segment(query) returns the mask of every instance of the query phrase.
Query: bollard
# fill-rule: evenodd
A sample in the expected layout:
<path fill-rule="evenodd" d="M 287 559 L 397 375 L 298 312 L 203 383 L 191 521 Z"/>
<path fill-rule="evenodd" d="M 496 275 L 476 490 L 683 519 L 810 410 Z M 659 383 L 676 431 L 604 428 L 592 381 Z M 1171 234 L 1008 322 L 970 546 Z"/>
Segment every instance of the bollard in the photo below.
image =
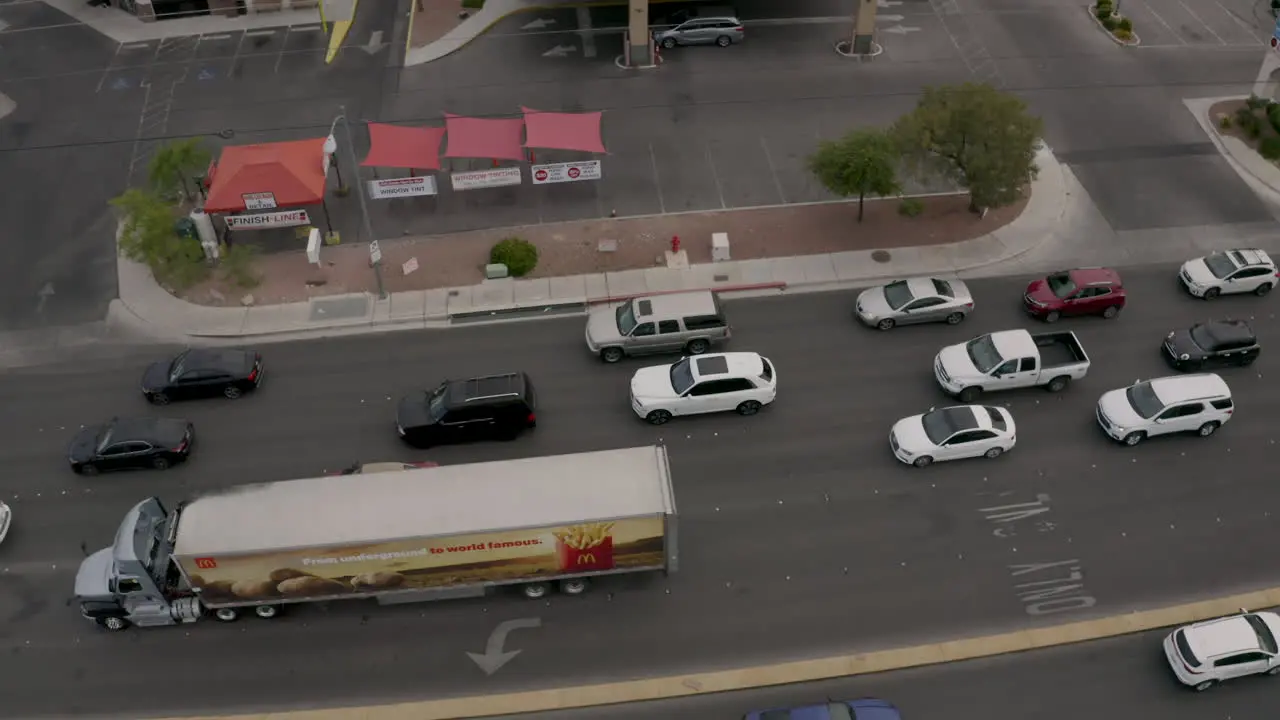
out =
<path fill-rule="evenodd" d="M 678 254 L 680 251 L 680 246 L 681 242 L 678 236 L 673 235 L 671 242 L 672 254 Z"/>

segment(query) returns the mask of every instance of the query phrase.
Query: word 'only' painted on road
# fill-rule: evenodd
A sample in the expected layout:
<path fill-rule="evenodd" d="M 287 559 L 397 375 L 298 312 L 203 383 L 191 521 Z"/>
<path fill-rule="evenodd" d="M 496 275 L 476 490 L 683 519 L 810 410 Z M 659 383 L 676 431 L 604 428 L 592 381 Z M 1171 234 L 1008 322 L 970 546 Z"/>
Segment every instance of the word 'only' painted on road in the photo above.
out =
<path fill-rule="evenodd" d="M 1033 616 L 1039 616 L 1093 608 L 1098 601 L 1086 590 L 1082 563 L 1077 559 L 1056 561 L 1012 564 L 1007 568 L 1014 581 L 1014 593 L 1022 604 L 1026 613 Z M 1049 533 L 1058 528 L 1056 524 L 1042 517 L 1050 512 L 1050 497 L 1046 494 L 1038 494 L 1035 501 L 1010 504 L 977 509 L 984 519 L 996 525 L 992 535 L 1005 540 L 1017 536 L 1019 528 L 1040 533 Z"/>

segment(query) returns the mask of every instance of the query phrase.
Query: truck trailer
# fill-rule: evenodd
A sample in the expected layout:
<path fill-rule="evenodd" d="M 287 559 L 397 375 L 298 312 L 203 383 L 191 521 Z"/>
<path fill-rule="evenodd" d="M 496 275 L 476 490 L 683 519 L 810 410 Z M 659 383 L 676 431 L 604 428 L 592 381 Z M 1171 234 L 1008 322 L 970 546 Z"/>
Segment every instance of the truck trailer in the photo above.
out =
<path fill-rule="evenodd" d="M 170 512 L 153 496 L 128 511 L 110 547 L 92 553 L 80 565 L 73 588 L 83 616 L 110 630 L 191 623 L 209 615 L 228 623 L 251 609 L 260 618 L 275 618 L 288 604 L 372 597 L 382 604 L 480 596 L 502 587 L 517 587 L 526 597 L 541 598 L 554 589 L 573 595 L 585 592 L 594 576 L 646 571 L 674 572 L 677 568 L 677 515 L 666 449 L 660 445 L 584 453 L 368 474 L 332 476 L 234 487 L 181 503 Z"/>

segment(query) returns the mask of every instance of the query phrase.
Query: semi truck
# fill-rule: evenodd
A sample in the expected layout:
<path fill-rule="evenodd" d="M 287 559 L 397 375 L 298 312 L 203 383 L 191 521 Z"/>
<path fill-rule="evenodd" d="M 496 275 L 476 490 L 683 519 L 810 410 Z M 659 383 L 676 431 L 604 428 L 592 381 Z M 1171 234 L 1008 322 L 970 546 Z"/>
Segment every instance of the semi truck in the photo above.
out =
<path fill-rule="evenodd" d="M 612 574 L 677 570 L 677 514 L 667 453 L 663 446 L 640 447 L 461 465 L 323 477 L 233 487 L 179 504 L 170 513 L 155 496 L 141 501 L 126 514 L 111 546 L 87 555 L 78 570 L 73 591 L 83 616 L 110 631 L 192 623 L 208 616 L 230 623 L 249 611 L 261 618 L 274 618 L 290 604 L 364 598 L 383 604 L 478 596 L 503 588 L 516 588 L 529 598 L 541 598 L 556 589 L 571 596 L 585 592 L 593 578 Z"/>

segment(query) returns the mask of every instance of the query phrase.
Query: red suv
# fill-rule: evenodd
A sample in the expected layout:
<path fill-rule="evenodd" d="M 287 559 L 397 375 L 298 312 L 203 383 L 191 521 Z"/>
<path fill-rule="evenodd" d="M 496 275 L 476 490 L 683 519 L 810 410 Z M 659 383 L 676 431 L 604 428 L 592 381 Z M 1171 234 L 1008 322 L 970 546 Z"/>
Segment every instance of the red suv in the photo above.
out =
<path fill-rule="evenodd" d="M 1100 315 L 1107 318 L 1114 318 L 1126 304 L 1126 294 L 1118 272 L 1108 268 L 1081 268 L 1053 273 L 1042 279 L 1033 281 L 1028 285 L 1024 300 L 1025 309 L 1031 315 L 1049 322 L 1056 322 L 1062 316 L 1085 315 Z"/>

